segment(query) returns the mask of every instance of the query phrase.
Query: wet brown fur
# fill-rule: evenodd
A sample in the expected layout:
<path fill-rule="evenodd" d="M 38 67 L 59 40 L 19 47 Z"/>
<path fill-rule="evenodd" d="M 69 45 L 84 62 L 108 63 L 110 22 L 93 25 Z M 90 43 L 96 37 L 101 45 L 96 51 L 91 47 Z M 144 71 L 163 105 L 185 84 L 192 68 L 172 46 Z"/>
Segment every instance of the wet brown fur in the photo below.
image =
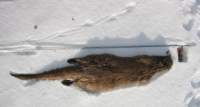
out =
<path fill-rule="evenodd" d="M 74 85 L 79 87 L 84 90 L 90 92 L 103 92 L 112 90 L 120 87 L 124 87 L 132 85 L 138 83 L 139 85 L 148 83 L 154 74 L 161 72 L 163 72 L 170 69 L 173 63 L 173 62 L 170 55 L 164 56 L 151 56 L 143 55 L 131 57 L 121 57 L 109 54 L 103 54 L 99 55 L 89 55 L 85 57 L 81 58 L 68 59 L 68 63 L 74 64 L 72 65 L 74 66 L 65 67 L 60 69 L 56 69 L 51 71 L 37 74 L 15 74 L 11 73 L 11 75 L 17 78 L 24 80 L 34 79 L 39 80 L 68 80 L 73 81 Z"/>

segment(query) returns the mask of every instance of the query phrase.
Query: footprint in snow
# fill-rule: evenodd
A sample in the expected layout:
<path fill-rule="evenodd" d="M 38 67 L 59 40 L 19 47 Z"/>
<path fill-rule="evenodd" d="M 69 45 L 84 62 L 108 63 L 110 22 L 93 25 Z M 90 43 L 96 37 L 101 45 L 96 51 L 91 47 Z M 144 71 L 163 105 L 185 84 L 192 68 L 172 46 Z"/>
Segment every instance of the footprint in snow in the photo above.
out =
<path fill-rule="evenodd" d="M 188 21 L 182 25 L 185 30 L 190 31 L 192 28 L 194 24 L 194 20 L 195 21 L 193 18 L 189 18 L 191 19 L 188 19 Z"/>
<path fill-rule="evenodd" d="M 191 81 L 191 85 L 193 89 L 192 91 L 187 94 L 184 101 L 187 106 L 190 107 L 200 107 L 200 73 L 197 74 L 193 77 Z"/>

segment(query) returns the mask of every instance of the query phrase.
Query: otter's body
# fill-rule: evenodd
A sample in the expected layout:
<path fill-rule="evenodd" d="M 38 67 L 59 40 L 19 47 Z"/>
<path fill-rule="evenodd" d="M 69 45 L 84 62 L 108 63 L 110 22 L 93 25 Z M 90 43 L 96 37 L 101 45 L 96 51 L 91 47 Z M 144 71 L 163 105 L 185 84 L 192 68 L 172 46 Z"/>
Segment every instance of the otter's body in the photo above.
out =
<path fill-rule="evenodd" d="M 38 74 L 11 74 L 11 75 L 23 80 L 35 79 L 38 80 L 63 80 L 62 84 L 69 85 L 73 83 L 76 87 L 77 86 L 86 91 L 93 92 L 103 92 L 112 90 L 120 87 L 124 87 L 129 86 L 136 83 L 141 84 L 148 83 L 153 75 L 157 73 L 160 73 L 170 69 L 173 63 L 170 55 L 164 56 L 150 56 L 144 55 L 132 57 L 121 57 L 108 54 L 103 54 L 99 55 L 91 55 L 81 58 L 68 59 L 68 63 L 73 64 L 73 66 L 65 67 L 60 69 L 56 69 L 51 71 Z"/>

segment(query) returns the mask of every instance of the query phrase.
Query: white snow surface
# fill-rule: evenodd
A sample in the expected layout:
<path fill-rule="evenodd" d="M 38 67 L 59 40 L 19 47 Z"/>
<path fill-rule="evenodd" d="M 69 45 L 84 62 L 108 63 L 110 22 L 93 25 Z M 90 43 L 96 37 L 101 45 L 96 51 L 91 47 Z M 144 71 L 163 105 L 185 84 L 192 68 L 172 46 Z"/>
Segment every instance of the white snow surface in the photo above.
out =
<path fill-rule="evenodd" d="M 200 0 L 0 0 L 0 79 L 0 107 L 62 107 L 66 106 L 73 107 L 152 107 L 200 107 L 200 47 L 199 43 L 200 37 Z M 172 54 L 174 62 L 172 69 L 149 84 L 145 86 L 125 88 L 96 95 L 87 93 L 76 88 L 63 86 L 59 81 L 22 81 L 12 77 L 8 74 L 11 72 L 22 73 L 37 73 L 65 66 L 68 66 L 67 59 L 75 57 L 81 57 L 90 54 L 111 53 L 120 56 L 131 56 L 144 54 L 151 55 L 164 55 L 168 48 Z M 175 47 L 165 48 L 120 49 L 97 49 L 83 50 L 75 46 L 97 46 L 124 45 L 181 44 L 186 44 L 191 42 L 198 44 L 193 47 L 188 47 L 188 61 L 184 63 L 177 62 L 177 55 Z M 67 48 L 66 45 L 74 45 Z"/>

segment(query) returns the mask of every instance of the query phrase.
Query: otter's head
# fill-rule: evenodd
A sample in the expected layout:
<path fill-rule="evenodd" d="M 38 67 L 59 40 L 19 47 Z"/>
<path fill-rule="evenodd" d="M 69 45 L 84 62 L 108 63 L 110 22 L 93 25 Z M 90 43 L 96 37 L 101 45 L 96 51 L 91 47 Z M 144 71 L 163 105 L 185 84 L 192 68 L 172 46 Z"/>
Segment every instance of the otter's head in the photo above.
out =
<path fill-rule="evenodd" d="M 173 60 L 170 54 L 166 56 L 162 56 L 158 57 L 156 62 L 158 63 L 156 64 L 162 65 L 164 68 L 169 69 L 171 68 L 173 64 Z"/>

